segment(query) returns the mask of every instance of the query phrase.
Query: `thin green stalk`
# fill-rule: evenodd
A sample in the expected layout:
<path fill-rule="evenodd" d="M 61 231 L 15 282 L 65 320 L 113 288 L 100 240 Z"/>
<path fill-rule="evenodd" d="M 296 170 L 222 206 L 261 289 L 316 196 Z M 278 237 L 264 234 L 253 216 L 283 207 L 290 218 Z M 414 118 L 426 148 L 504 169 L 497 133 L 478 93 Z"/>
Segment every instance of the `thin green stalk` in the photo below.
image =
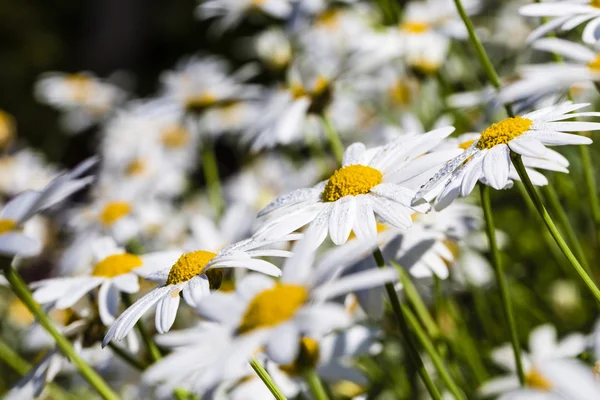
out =
<path fill-rule="evenodd" d="M 209 200 L 210 202 L 216 217 L 219 218 L 222 214 L 225 207 L 221 185 L 219 175 L 218 167 L 214 147 L 214 143 L 208 138 L 204 144 L 203 142 L 202 151 L 202 161 L 204 174 L 207 186 Z"/>
<path fill-rule="evenodd" d="M 402 310 L 408 323 L 415 333 L 417 338 L 431 359 L 441 378 L 456 400 L 464 400 L 465 396 L 453 379 L 449 372 L 446 368 L 444 363 L 431 341 L 427 336 L 416 317 L 406 305 L 402 305 Z"/>
<path fill-rule="evenodd" d="M 514 165 L 526 189 L 529 196 L 532 200 L 538 212 L 560 249 L 598 302 L 600 302 L 600 291 L 593 281 L 579 262 L 563 238 L 544 206 L 536 190 L 528 176 L 524 165 L 521 156 L 513 153 L 511 156 Z"/>
<path fill-rule="evenodd" d="M 309 368 L 304 371 L 304 377 L 307 384 L 315 400 L 329 400 L 329 397 L 325 388 L 322 381 L 316 372 L 315 368 Z"/>
<path fill-rule="evenodd" d="M 325 135 L 329 143 L 337 162 L 341 165 L 343 157 L 344 147 L 341 140 L 339 136 L 328 117 L 327 118 L 324 114 L 321 119 Z"/>
<path fill-rule="evenodd" d="M 162 358 L 162 354 L 161 352 L 154 342 L 152 338 L 146 329 L 142 320 L 140 318 L 136 324 L 136 327 L 142 339 L 148 350 L 153 361 L 156 362 Z M 126 293 L 122 293 L 122 298 L 125 305 L 128 309 L 132 304 L 130 296 Z"/>
<path fill-rule="evenodd" d="M 520 345 L 518 339 L 517 332 L 509 296 L 508 287 L 504 274 L 496 239 L 496 235 L 491 204 L 490 187 L 480 183 L 481 203 L 486 223 L 486 231 L 488 239 L 491 256 L 496 278 L 500 292 L 501 298 L 509 329 L 511 342 L 514 354 L 517 372 L 521 386 L 525 386 L 525 376 L 522 362 Z"/>
<path fill-rule="evenodd" d="M 12 268 L 10 259 L 2 258 L 3 268 L 5 277 L 15 293 L 23 303 L 36 318 L 42 327 L 52 336 L 61 352 L 74 363 L 82 375 L 105 400 L 119 400 L 118 395 L 114 393 L 104 380 L 80 357 L 71 345 L 69 341 L 59 332 L 50 319 L 41 309 L 34 299 L 26 284 L 16 270 Z"/>
<path fill-rule="evenodd" d="M 550 209 L 553 213 L 561 227 L 574 251 L 576 256 L 589 274 L 590 271 L 589 266 L 580 243 L 564 209 L 561 204 L 555 189 L 552 184 L 541 186 L 544 196 L 548 202 Z"/>
<path fill-rule="evenodd" d="M 249 362 L 252 368 L 267 387 L 272 394 L 276 400 L 286 400 L 286 398 L 272 379 L 264 367 L 260 364 L 256 358 L 252 357 Z"/>
<path fill-rule="evenodd" d="M 441 396 L 428 372 L 425 367 L 417 349 L 403 313 L 400 301 L 397 293 L 394 287 L 393 283 L 386 283 L 385 288 L 391 304 L 397 322 L 405 341 L 409 360 L 413 365 L 427 389 L 429 393 L 434 400 L 441 400 Z M 386 268 L 384 256 L 378 246 L 373 252 L 373 256 L 377 264 L 378 268 Z"/>
<path fill-rule="evenodd" d="M 476 33 L 473 25 L 462 4 L 461 0 L 454 0 L 458 12 L 468 32 L 470 40 L 474 47 L 480 63 L 484 70 L 488 79 L 494 88 L 498 89 L 501 85 L 499 77 L 488 56 Z M 510 105 L 504 104 L 505 109 L 508 115 L 512 117 L 514 114 Z"/>
<path fill-rule="evenodd" d="M 111 341 L 108 345 L 115 354 L 128 364 L 139 371 L 144 371 L 145 367 L 140 361 L 136 359 L 128 352 L 115 344 Z"/>

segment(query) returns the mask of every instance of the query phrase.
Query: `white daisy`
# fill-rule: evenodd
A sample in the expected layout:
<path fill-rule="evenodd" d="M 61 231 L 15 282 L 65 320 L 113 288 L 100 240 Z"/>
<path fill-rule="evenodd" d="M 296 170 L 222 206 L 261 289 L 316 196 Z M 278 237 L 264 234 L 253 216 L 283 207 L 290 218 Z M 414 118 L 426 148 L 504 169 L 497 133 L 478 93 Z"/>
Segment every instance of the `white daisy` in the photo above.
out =
<path fill-rule="evenodd" d="M 195 11 L 197 18 L 204 20 L 204 19 L 217 18 L 216 29 L 219 33 L 233 28 L 239 24 L 245 16 L 254 12 L 258 11 L 276 18 L 283 19 L 290 15 L 292 11 L 292 5 L 290 0 L 207 0 L 198 5 Z"/>
<path fill-rule="evenodd" d="M 103 237 L 93 241 L 91 247 L 93 266 L 90 275 L 86 275 L 70 277 L 60 277 L 39 281 L 30 285 L 34 290 L 33 297 L 38 303 L 43 304 L 51 303 L 54 308 L 61 309 L 70 308 L 85 295 L 100 286 L 97 299 L 99 314 L 102 321 L 107 326 L 113 323 L 118 312 L 121 292 L 132 294 L 138 292 L 140 288 L 136 269 L 144 266 L 144 258 L 128 253 L 122 248 L 117 245 L 113 238 Z"/>
<path fill-rule="evenodd" d="M 554 2 L 545 2 L 525 5 L 519 9 L 521 15 L 533 17 L 553 17 L 549 21 L 545 23 L 532 32 L 529 37 L 530 42 L 552 31 L 560 28 L 562 31 L 572 30 L 585 23 L 586 27 L 583 31 L 582 38 L 584 42 L 591 44 L 597 43 L 598 38 L 597 31 L 600 24 L 600 1 L 596 0 L 565 0 Z"/>
<path fill-rule="evenodd" d="M 14 153 L 0 158 L 0 193 L 8 197 L 11 197 L 25 190 L 40 190 L 50 182 L 52 178 L 56 176 L 58 172 L 54 166 L 48 163 L 40 153 L 27 148 Z"/>
<path fill-rule="evenodd" d="M 25 234 L 22 230 L 23 224 L 36 214 L 50 208 L 59 203 L 72 194 L 86 186 L 94 179 L 90 176 L 80 177 L 97 163 L 97 159 L 92 158 L 85 161 L 69 172 L 61 175 L 54 179 L 39 191 L 30 190 L 21 193 L 8 202 L 0 212 L 0 254 L 11 256 L 17 255 L 22 256 L 35 256 L 41 251 L 41 242 Z"/>
<path fill-rule="evenodd" d="M 161 285 L 142 297 L 120 315 L 107 333 L 103 341 L 104 346 L 112 340 L 120 340 L 124 338 L 147 310 L 157 303 L 155 322 L 156 328 L 159 333 L 167 332 L 173 325 L 179 305 L 181 294 L 188 305 L 196 307 L 203 302 L 202 298 L 210 293 L 210 289 L 219 288 L 223 274 L 222 268 L 245 268 L 278 277 L 282 273 L 275 265 L 255 257 L 272 256 L 288 257 L 292 254 L 288 251 L 264 248 L 276 242 L 299 239 L 300 235 L 289 235 L 276 240 L 268 240 L 258 237 L 247 239 L 226 247 L 216 253 L 201 250 L 184 253 L 180 251 L 168 251 L 152 253 L 144 255 L 145 271 L 139 271 L 147 279 L 162 283 Z"/>
<path fill-rule="evenodd" d="M 285 68 L 291 62 L 292 56 L 292 46 L 289 38 L 282 29 L 275 28 L 266 30 L 255 37 L 254 42 L 255 51 L 258 57 L 270 68 L 277 71 Z"/>
<path fill-rule="evenodd" d="M 527 386 L 539 389 L 550 390 L 556 382 L 549 380 L 551 376 L 546 376 L 543 372 L 553 361 L 566 359 L 575 357 L 584 351 L 586 347 L 586 339 L 584 335 L 573 333 L 558 341 L 556 328 L 549 324 L 536 327 L 529 335 L 529 352 L 522 351 L 522 360 Z M 479 389 L 480 395 L 487 396 L 508 392 L 519 387 L 519 382 L 516 373 L 516 365 L 512 348 L 509 343 L 495 350 L 491 355 L 492 360 L 496 364 L 509 372 L 509 374 L 489 380 Z M 581 398 L 576 396 L 572 397 L 567 396 L 567 398 Z"/>
<path fill-rule="evenodd" d="M 519 179 L 511 160 L 511 152 L 524 156 L 523 163 L 528 167 L 567 172 L 568 161 L 559 154 L 548 149 L 544 146 L 553 146 L 575 144 L 583 145 L 593 143 L 589 137 L 564 132 L 572 132 L 600 130 L 600 123 L 594 122 L 564 121 L 571 118 L 591 116 L 600 116 L 599 112 L 571 112 L 589 105 L 566 102 L 561 104 L 540 109 L 521 116 L 506 119 L 492 125 L 482 132 L 478 140 L 469 145 L 461 155 L 451 160 L 420 189 L 414 199 L 415 204 L 437 197 L 436 209 L 442 209 L 453 201 L 458 195 L 467 196 L 473 189 L 479 180 L 498 190 L 505 188 L 510 184 L 510 179 Z M 547 179 L 541 174 L 529 168 L 528 173 L 534 184 L 539 185 L 547 184 Z"/>
<path fill-rule="evenodd" d="M 328 234 L 336 245 L 345 243 L 352 230 L 358 238 L 373 243 L 377 234 L 375 214 L 379 216 L 383 222 L 400 229 L 407 229 L 412 223 L 410 216 L 415 212 L 425 212 L 430 210 L 426 203 L 415 207 L 411 206 L 411 197 L 414 192 L 406 184 L 423 173 L 435 168 L 457 153 L 449 152 L 424 154 L 436 146 L 455 129 L 449 126 L 424 134 L 403 138 L 383 146 L 367 150 L 363 144 L 355 143 L 345 150 L 342 166 L 326 181 L 320 183 L 312 188 L 296 190 L 277 199 L 260 212 L 259 216 L 271 215 L 259 232 L 275 237 L 295 230 L 309 223 L 305 238 L 316 248 L 324 241 Z"/>

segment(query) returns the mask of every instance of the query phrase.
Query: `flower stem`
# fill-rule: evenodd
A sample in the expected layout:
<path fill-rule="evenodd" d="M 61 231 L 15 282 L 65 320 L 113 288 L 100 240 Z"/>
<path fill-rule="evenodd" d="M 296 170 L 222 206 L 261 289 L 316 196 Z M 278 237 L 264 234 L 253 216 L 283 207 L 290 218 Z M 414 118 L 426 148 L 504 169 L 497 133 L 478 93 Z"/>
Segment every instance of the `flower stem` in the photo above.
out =
<path fill-rule="evenodd" d="M 272 394 L 276 400 L 287 400 L 286 398 L 272 379 L 268 372 L 266 370 L 258 361 L 255 357 L 252 357 L 249 362 L 252 368 L 267 387 Z"/>
<path fill-rule="evenodd" d="M 32 296 L 26 284 L 18 273 L 11 265 L 10 259 L 4 258 L 1 259 L 5 277 L 15 293 L 23 303 L 36 318 L 42 327 L 52 336 L 61 352 L 75 364 L 81 374 L 100 395 L 103 398 L 107 400 L 119 400 L 118 395 L 114 393 L 104 380 L 80 357 L 71 345 L 69 341 L 59 332 L 50 319 L 41 309 Z"/>
<path fill-rule="evenodd" d="M 341 165 L 344 151 L 344 147 L 342 142 L 337 132 L 333 126 L 331 122 L 327 116 L 323 115 L 321 118 L 324 131 L 326 137 L 329 142 L 332 151 L 338 163 Z"/>
<path fill-rule="evenodd" d="M 221 185 L 220 181 L 216 157 L 213 140 L 207 139 L 203 145 L 202 150 L 202 157 L 203 169 L 207 187 L 209 200 L 213 208 L 216 217 L 219 218 L 223 212 L 225 207 Z"/>
<path fill-rule="evenodd" d="M 508 286 L 504 274 L 496 239 L 496 235 L 491 204 L 490 187 L 480 183 L 481 204 L 483 209 L 486 226 L 486 233 L 488 238 L 490 251 L 493 265 L 500 292 L 500 294 L 510 333 L 510 337 L 514 355 L 517 373 L 521 386 L 525 385 L 525 376 L 522 362 L 520 346 L 508 291 Z"/>
<path fill-rule="evenodd" d="M 411 333 L 403 313 L 400 301 L 397 293 L 394 287 L 393 283 L 386 283 L 385 288 L 391 303 L 394 314 L 405 341 L 406 345 L 407 353 L 411 362 L 421 378 L 429 393 L 434 400 L 441 400 L 441 396 L 428 372 L 425 367 L 416 347 Z M 377 246 L 373 252 L 373 256 L 377 264 L 378 268 L 386 268 L 384 256 Z"/>
<path fill-rule="evenodd" d="M 311 392 L 315 400 L 329 400 L 329 397 L 325 388 L 320 378 L 316 372 L 315 368 L 309 368 L 304 371 L 304 377 L 308 386 L 309 386 Z"/>
<path fill-rule="evenodd" d="M 413 313 L 406 305 L 401 305 L 405 317 L 415 333 L 417 338 L 427 353 L 430 357 L 440 376 L 456 400 L 464 400 L 465 396 L 454 381 L 441 358 L 430 339 L 429 339 Z"/>
<path fill-rule="evenodd" d="M 454 0 L 458 12 L 468 32 L 470 40 L 474 47 L 480 63 L 489 81 L 495 89 L 499 89 L 501 85 L 499 77 L 488 56 L 476 33 L 473 25 L 462 4 L 461 0 Z M 508 116 L 513 117 L 514 113 L 511 106 L 507 104 L 503 104 Z"/>
<path fill-rule="evenodd" d="M 560 249 L 598 302 L 600 302 L 600 291 L 593 281 L 574 255 L 563 238 L 544 206 L 536 190 L 528 176 L 524 165 L 521 156 L 513 153 L 511 156 L 514 165 L 526 189 L 529 196 L 532 200 L 538 212 Z"/>
<path fill-rule="evenodd" d="M 115 354 L 128 364 L 134 368 L 139 371 L 144 371 L 145 367 L 140 361 L 136 359 L 128 352 L 124 349 L 115 344 L 111 341 L 108 345 Z"/>

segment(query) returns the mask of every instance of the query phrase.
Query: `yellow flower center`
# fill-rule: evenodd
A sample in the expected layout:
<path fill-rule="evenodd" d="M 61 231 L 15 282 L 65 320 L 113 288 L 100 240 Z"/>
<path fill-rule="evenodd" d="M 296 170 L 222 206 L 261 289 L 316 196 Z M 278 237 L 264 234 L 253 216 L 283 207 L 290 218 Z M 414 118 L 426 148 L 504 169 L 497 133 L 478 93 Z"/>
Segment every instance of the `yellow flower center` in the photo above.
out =
<path fill-rule="evenodd" d="M 437 72 L 441 65 L 438 63 L 430 61 L 424 58 L 419 58 L 411 61 L 411 66 L 418 71 L 424 74 L 433 74 Z"/>
<path fill-rule="evenodd" d="M 283 284 L 277 284 L 275 287 L 262 291 L 251 300 L 244 314 L 240 325 L 237 332 L 241 334 L 260 328 L 274 326 L 287 320 L 293 317 L 296 312 L 307 300 L 309 296 L 305 287 L 297 285 Z"/>
<path fill-rule="evenodd" d="M 319 15 L 316 20 L 315 23 L 317 26 L 329 29 L 336 29 L 339 24 L 339 18 L 340 14 L 338 10 L 334 9 L 329 9 L 331 10 L 327 10 Z"/>
<path fill-rule="evenodd" d="M 17 226 L 17 222 L 13 220 L 7 219 L 0 219 L 0 235 L 14 230 Z"/>
<path fill-rule="evenodd" d="M 537 371 L 537 369 L 533 368 L 526 374 L 525 379 L 526 386 L 543 391 L 550 391 L 552 388 L 552 384 Z"/>
<path fill-rule="evenodd" d="M 304 337 L 300 340 L 299 345 L 300 349 L 297 358 L 292 363 L 279 366 L 281 370 L 289 375 L 299 375 L 308 368 L 314 368 L 317 364 L 319 360 L 320 350 L 318 342 L 312 338 Z"/>
<path fill-rule="evenodd" d="M 15 132 L 15 124 L 13 118 L 7 113 L 1 110 L 0 111 L 0 150 L 7 145 L 13 140 Z"/>
<path fill-rule="evenodd" d="M 131 212 L 131 207 L 129 203 L 125 202 L 117 201 L 113 201 L 115 202 L 110 202 L 105 206 L 100 215 L 100 220 L 103 224 L 108 226 L 113 224 L 121 218 L 125 216 Z"/>
<path fill-rule="evenodd" d="M 600 0 L 591 0 L 590 3 L 591 6 L 593 7 L 600 8 Z"/>
<path fill-rule="evenodd" d="M 210 92 L 206 91 L 206 92 L 200 94 L 187 97 L 185 104 L 186 108 L 193 111 L 202 111 L 209 107 L 214 105 L 218 100 L 216 96 Z"/>
<path fill-rule="evenodd" d="M 141 159 L 136 159 L 130 163 L 127 167 L 125 172 L 129 176 L 138 176 L 142 174 L 146 169 L 146 163 Z"/>
<path fill-rule="evenodd" d="M 171 268 L 168 277 L 166 284 L 168 285 L 172 285 L 188 281 L 194 277 L 201 274 L 206 266 L 216 255 L 215 253 L 200 250 L 182 254 Z M 221 280 L 222 278 L 222 272 L 221 274 Z"/>
<path fill-rule="evenodd" d="M 404 106 L 409 104 L 411 99 L 411 91 L 409 85 L 402 81 L 396 81 L 392 87 L 390 87 L 388 91 L 389 97 L 393 104 Z"/>
<path fill-rule="evenodd" d="M 124 274 L 131 272 L 134 269 L 141 266 L 143 262 L 141 258 L 135 255 L 127 253 L 123 253 L 121 254 L 114 254 L 107 257 L 97 263 L 92 272 L 92 276 L 112 278 Z"/>
<path fill-rule="evenodd" d="M 82 102 L 86 101 L 90 95 L 92 83 L 91 79 L 87 76 L 83 74 L 70 74 L 66 79 L 67 85 L 71 88 L 73 98 L 77 101 Z"/>
<path fill-rule="evenodd" d="M 587 67 L 593 70 L 594 71 L 600 71 L 600 55 L 597 55 L 593 60 L 587 63 Z M 600 8 L 600 4 L 596 7 Z M 600 0 L 598 0 L 598 3 L 600 3 Z"/>
<path fill-rule="evenodd" d="M 179 125 L 174 125 L 164 130 L 164 131 L 161 137 L 161 141 L 166 148 L 173 149 L 177 149 L 182 148 L 187 145 L 190 139 L 190 136 L 187 130 L 183 127 Z"/>
<path fill-rule="evenodd" d="M 477 140 L 475 139 L 471 140 L 469 140 L 464 142 L 460 144 L 459 144 L 458 148 L 466 150 L 468 148 Z"/>
<path fill-rule="evenodd" d="M 369 193 L 372 188 L 378 185 L 382 182 L 383 176 L 381 172 L 374 168 L 367 166 L 355 164 L 346 166 L 336 170 L 327 183 L 322 194 L 322 200 L 326 202 L 333 202 L 343 197 L 351 195 L 356 196 L 356 195 Z"/>
<path fill-rule="evenodd" d="M 401 30 L 412 34 L 420 34 L 426 32 L 430 29 L 430 25 L 425 22 L 421 21 L 407 21 L 403 23 L 402 23 L 400 27 Z"/>
<path fill-rule="evenodd" d="M 529 130 L 533 122 L 531 119 L 518 117 L 508 118 L 496 123 L 484 130 L 479 139 L 477 147 L 480 149 L 490 149 L 499 144 L 506 144 L 511 140 L 521 135 L 525 132 Z"/>

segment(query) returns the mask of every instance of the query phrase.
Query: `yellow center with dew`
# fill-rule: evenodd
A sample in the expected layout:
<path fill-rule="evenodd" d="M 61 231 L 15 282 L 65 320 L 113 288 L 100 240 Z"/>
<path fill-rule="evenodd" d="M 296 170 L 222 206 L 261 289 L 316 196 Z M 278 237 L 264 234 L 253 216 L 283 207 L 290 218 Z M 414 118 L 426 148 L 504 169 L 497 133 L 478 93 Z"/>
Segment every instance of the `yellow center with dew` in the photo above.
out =
<path fill-rule="evenodd" d="M 400 27 L 401 30 L 412 34 L 421 34 L 427 32 L 430 28 L 429 24 L 425 22 L 421 21 L 407 21 L 403 23 L 402 23 Z"/>
<path fill-rule="evenodd" d="M 289 375 L 299 375 L 308 368 L 314 368 L 319 361 L 320 351 L 319 345 L 317 341 L 308 337 L 303 337 L 299 343 L 299 350 L 297 358 L 292 363 L 279 366 L 281 370 Z"/>
<path fill-rule="evenodd" d="M 127 202 L 117 201 L 109 202 L 104 208 L 100 214 L 99 218 L 101 222 L 105 225 L 110 226 L 123 217 L 127 215 L 131 212 L 131 205 Z"/>
<path fill-rule="evenodd" d="M 541 375 L 537 369 L 533 368 L 526 374 L 525 379 L 526 386 L 532 388 L 542 391 L 550 391 L 553 386 L 546 378 Z"/>
<path fill-rule="evenodd" d="M 600 55 L 597 55 L 594 59 L 586 64 L 587 66 L 587 67 L 596 72 L 599 72 L 600 70 Z M 600 9 L 600 5 L 598 6 Z M 598 0 L 599 2 L 600 3 L 600 0 Z"/>
<path fill-rule="evenodd" d="M 114 254 L 107 257 L 97 263 L 92 272 L 92 276 L 112 278 L 130 272 L 134 269 L 141 266 L 143 262 L 141 258 L 135 255 L 127 253 L 120 254 Z"/>
<path fill-rule="evenodd" d="M 9 219 L 0 219 L 0 235 L 11 231 L 15 230 L 17 226 L 17 222 L 13 220 Z"/>
<path fill-rule="evenodd" d="M 183 127 L 179 125 L 174 125 L 164 130 L 161 136 L 161 141 L 164 146 L 169 149 L 177 149 L 182 148 L 188 144 L 190 139 L 189 132 Z"/>
<path fill-rule="evenodd" d="M 238 331 L 241 334 L 257 329 L 274 326 L 292 318 L 300 307 L 308 300 L 309 294 L 306 288 L 300 285 L 278 284 L 272 288 L 262 291 L 252 299 L 243 315 Z"/>
<path fill-rule="evenodd" d="M 211 252 L 199 250 L 193 252 L 185 253 L 179 257 L 179 258 L 171 268 L 166 283 L 168 285 L 173 285 L 187 281 L 202 273 L 206 266 L 217 254 Z"/>
<path fill-rule="evenodd" d="M 322 194 L 322 200 L 326 202 L 334 202 L 345 196 L 354 196 L 368 193 L 374 187 L 378 185 L 382 182 L 383 176 L 380 171 L 371 167 L 357 164 L 343 167 L 335 171 L 328 181 Z"/>
<path fill-rule="evenodd" d="M 533 121 L 529 119 L 517 116 L 517 117 L 508 118 L 492 125 L 483 131 L 478 142 L 477 147 L 480 149 L 490 149 L 497 145 L 506 144 L 513 139 L 520 136 L 525 132 L 528 131 L 533 123 Z"/>

